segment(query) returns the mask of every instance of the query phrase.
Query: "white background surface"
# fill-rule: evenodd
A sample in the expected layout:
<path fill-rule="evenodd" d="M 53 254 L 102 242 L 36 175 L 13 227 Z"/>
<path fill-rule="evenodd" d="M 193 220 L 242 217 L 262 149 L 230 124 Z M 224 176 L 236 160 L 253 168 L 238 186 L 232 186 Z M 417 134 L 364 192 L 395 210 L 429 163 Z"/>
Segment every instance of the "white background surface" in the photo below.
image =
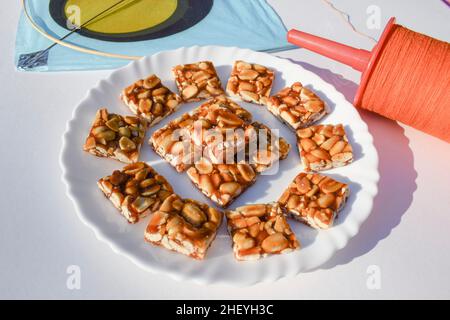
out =
<path fill-rule="evenodd" d="M 380 159 L 380 191 L 375 200 L 374 210 L 356 237 L 320 270 L 281 280 L 275 283 L 242 288 L 219 286 L 201 286 L 186 282 L 177 282 L 165 276 L 145 272 L 98 241 L 90 230 L 79 221 L 61 183 L 58 160 L 62 135 L 73 108 L 96 82 L 107 75 L 109 71 L 95 72 L 39 74 L 15 72 L 12 61 L 19 8 L 19 1 L 6 1 L 0 13 L 1 34 L 0 85 L 0 111 L 2 122 L 0 128 L 1 164 L 0 205 L 0 298 L 128 298 L 161 299 L 249 299 L 364 298 L 450 298 L 450 172 L 450 145 L 437 139 L 373 114 L 361 112 L 373 136 Z M 369 30 L 366 26 L 368 5 L 378 5 L 381 9 L 382 27 L 390 16 L 396 16 L 399 23 L 418 31 L 450 41 L 450 9 L 440 0 L 418 1 L 350 1 L 334 0 L 336 7 L 348 12 L 357 28 L 377 38 L 382 30 Z M 370 41 L 353 33 L 340 17 L 322 1 L 272 0 L 272 4 L 289 28 L 295 28 L 366 49 L 373 47 Z M 349 68 L 304 50 L 299 49 L 276 54 L 300 63 L 334 85 L 352 102 L 360 74 Z M 69 290 L 66 285 L 67 269 L 71 264 L 81 267 L 81 290 Z M 381 288 L 373 291 L 367 288 L 367 267 L 377 265 L 381 272 Z"/>

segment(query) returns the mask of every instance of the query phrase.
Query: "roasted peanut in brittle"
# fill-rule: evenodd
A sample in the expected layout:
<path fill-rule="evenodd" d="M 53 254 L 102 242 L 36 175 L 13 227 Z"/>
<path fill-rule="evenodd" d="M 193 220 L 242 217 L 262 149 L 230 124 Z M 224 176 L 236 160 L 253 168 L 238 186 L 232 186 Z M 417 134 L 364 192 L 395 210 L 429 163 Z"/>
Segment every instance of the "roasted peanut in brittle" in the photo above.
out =
<path fill-rule="evenodd" d="M 342 124 L 337 125 L 317 125 L 297 130 L 298 147 L 305 170 L 310 171 L 320 171 L 343 166 L 353 162 L 353 156 L 352 147 L 348 141 L 344 128 Z"/>
<path fill-rule="evenodd" d="M 127 163 L 133 163 L 138 161 L 140 148 L 142 144 L 147 128 L 147 121 L 133 116 L 123 116 L 116 114 L 108 113 L 107 109 L 104 108 L 97 111 L 95 118 L 83 148 L 87 152 L 100 157 L 106 157 L 118 160 Z"/>
<path fill-rule="evenodd" d="M 285 88 L 273 96 L 268 101 L 267 106 L 268 110 L 280 120 L 288 125 L 291 129 L 295 130 L 309 126 L 314 122 L 322 118 L 327 112 L 325 103 L 313 92 L 309 89 L 304 87 L 300 82 L 296 82 L 290 87 Z"/>
<path fill-rule="evenodd" d="M 219 211 L 207 205 L 191 199 L 182 199 L 176 195 L 170 195 L 164 202 L 158 211 L 154 213 L 147 227 L 145 234 L 145 240 L 153 244 L 187 255 L 196 259 L 204 259 L 207 251 L 215 237 L 224 215 Z"/>
<path fill-rule="evenodd" d="M 196 154 L 201 154 L 201 149 L 193 144 L 191 141 L 190 130 L 194 123 L 196 118 L 191 113 L 187 113 L 170 122 L 165 126 L 153 133 L 149 141 L 149 143 L 155 152 L 168 162 L 179 172 L 184 171 L 191 166 L 195 159 Z"/>
<path fill-rule="evenodd" d="M 276 202 L 269 204 L 258 204 L 246 205 L 226 212 L 228 230 L 232 238 L 233 244 L 233 250 L 237 260 L 256 260 L 262 257 L 273 254 L 283 254 L 298 249 L 300 245 L 286 220 L 282 210 Z"/>
<path fill-rule="evenodd" d="M 181 98 L 176 94 L 172 92 L 162 84 L 160 79 L 156 75 L 152 75 L 147 78 L 139 80 L 123 90 L 121 97 L 125 104 L 129 107 L 132 112 L 148 121 L 150 127 L 155 125 L 168 116 L 179 109 L 181 102 Z"/>
<path fill-rule="evenodd" d="M 189 102 L 197 101 L 226 94 L 222 88 L 221 83 L 214 66 L 212 62 L 208 61 L 200 61 L 202 62 L 180 65 L 173 67 L 172 71 L 175 77 L 175 80 L 181 96 L 184 101 Z"/>
<path fill-rule="evenodd" d="M 316 229 L 326 229 L 331 227 L 339 211 L 343 208 L 349 193 L 348 184 L 342 183 L 324 175 L 316 174 L 300 173 L 289 186 L 282 195 L 278 201 L 281 206 L 285 207 L 292 217 Z"/>
<path fill-rule="evenodd" d="M 188 169 L 187 173 L 192 182 L 209 198 L 220 206 L 225 207 L 232 203 L 231 202 L 251 185 L 256 181 L 256 171 L 248 164 L 243 163 L 241 164 L 215 164 L 206 158 L 202 158 L 194 164 L 194 166 Z"/>
<path fill-rule="evenodd" d="M 252 102 L 258 104 L 265 105 L 269 98 L 274 79 L 274 72 L 266 67 L 258 64 L 252 64 L 240 60 L 235 62 L 228 82 L 226 90 L 229 95 L 240 99 L 247 102 Z"/>
<path fill-rule="evenodd" d="M 152 136 L 149 142 L 153 149 L 180 172 L 185 170 L 194 164 L 194 160 L 198 159 L 198 155 L 206 154 L 217 162 L 222 162 L 225 155 L 230 153 L 232 157 L 236 151 L 244 147 L 245 139 L 245 131 L 250 128 L 251 114 L 232 101 L 223 97 L 217 97 L 206 102 L 197 108 L 172 121 L 162 128 L 156 131 Z M 242 136 L 242 140 L 238 138 Z"/>
<path fill-rule="evenodd" d="M 291 148 L 289 143 L 283 137 L 276 137 L 268 127 L 261 123 L 253 121 L 252 126 L 246 133 L 251 136 L 246 139 L 251 143 L 246 145 L 245 156 L 245 162 L 249 163 L 254 168 L 256 172 L 260 173 L 270 168 L 277 161 L 286 159 Z"/>
<path fill-rule="evenodd" d="M 130 223 L 135 223 L 145 216 L 158 210 L 165 199 L 173 193 L 173 189 L 163 176 L 159 175 L 152 167 L 143 162 L 139 162 L 129 165 L 120 170 L 116 170 L 110 175 L 100 179 L 97 184 L 104 194 Z"/>

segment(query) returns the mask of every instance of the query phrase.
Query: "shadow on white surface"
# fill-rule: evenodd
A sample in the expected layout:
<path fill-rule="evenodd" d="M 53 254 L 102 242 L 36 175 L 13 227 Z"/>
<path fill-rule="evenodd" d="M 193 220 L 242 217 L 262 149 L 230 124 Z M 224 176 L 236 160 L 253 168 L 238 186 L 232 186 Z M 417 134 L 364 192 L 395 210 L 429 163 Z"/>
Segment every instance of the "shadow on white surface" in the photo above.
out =
<path fill-rule="evenodd" d="M 354 134 L 352 129 L 350 126 L 346 125 L 345 127 L 345 131 L 348 139 L 352 147 L 353 151 L 353 162 L 355 162 L 362 158 L 364 155 L 361 145 L 355 141 L 354 136 Z"/>
<path fill-rule="evenodd" d="M 373 137 L 375 146 L 379 156 L 379 166 L 380 180 L 378 184 L 378 193 L 374 200 L 374 204 L 372 212 L 368 218 L 363 224 L 358 234 L 350 240 L 347 246 L 338 252 L 326 263 L 319 269 L 330 269 L 336 266 L 346 264 L 370 251 L 383 239 L 387 237 L 400 222 L 403 215 L 411 205 L 413 198 L 413 194 L 417 188 L 416 181 L 417 173 L 414 167 L 414 157 L 409 145 L 409 140 L 404 134 L 404 130 L 398 123 L 371 112 L 363 110 L 359 110 L 362 119 L 366 122 Z M 319 68 L 309 64 L 289 59 L 293 62 L 318 75 L 325 81 L 333 85 L 352 104 L 358 85 L 326 69 Z M 358 146 L 355 146 L 355 153 L 358 158 Z M 349 139 L 352 140 L 352 135 L 349 131 Z M 341 215 L 337 223 L 343 218 Z"/>

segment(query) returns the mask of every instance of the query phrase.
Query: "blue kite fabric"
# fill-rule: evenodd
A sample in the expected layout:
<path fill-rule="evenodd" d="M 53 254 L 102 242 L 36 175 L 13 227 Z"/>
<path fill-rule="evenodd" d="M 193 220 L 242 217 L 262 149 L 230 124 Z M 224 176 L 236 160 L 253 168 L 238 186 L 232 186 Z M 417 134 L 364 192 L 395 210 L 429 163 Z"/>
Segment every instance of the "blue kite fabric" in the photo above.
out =
<path fill-rule="evenodd" d="M 233 46 L 268 52 L 280 51 L 294 48 L 286 40 L 287 31 L 280 18 L 270 5 L 264 0 L 213 0 L 209 13 L 200 21 L 185 30 L 166 36 L 150 40 L 114 42 L 96 39 L 77 33 L 70 35 L 65 41 L 82 47 L 110 53 L 138 56 L 147 56 L 161 51 L 197 45 L 210 45 Z M 104 57 L 83 53 L 58 45 L 47 51 L 37 54 L 33 54 L 49 47 L 53 42 L 44 37 L 34 30 L 22 12 L 19 23 L 16 40 L 15 62 L 18 70 L 27 71 L 60 71 L 83 70 L 113 69 L 129 64 L 128 60 Z M 57 38 L 64 36 L 70 31 L 56 22 L 50 13 L 49 7 L 51 0 L 27 0 L 28 11 L 37 24 L 49 34 Z M 204 0 L 190 0 L 195 2 Z"/>

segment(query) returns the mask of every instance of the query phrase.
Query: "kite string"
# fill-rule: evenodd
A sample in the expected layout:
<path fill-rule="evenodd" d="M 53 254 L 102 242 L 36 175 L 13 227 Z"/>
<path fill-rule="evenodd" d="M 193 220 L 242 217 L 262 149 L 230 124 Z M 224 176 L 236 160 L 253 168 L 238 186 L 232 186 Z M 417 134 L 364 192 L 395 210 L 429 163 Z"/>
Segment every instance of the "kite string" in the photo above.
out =
<path fill-rule="evenodd" d="M 111 58 L 114 58 L 128 60 L 138 60 L 142 58 L 142 56 L 135 56 L 122 54 L 118 54 L 100 51 L 101 50 L 95 50 L 82 47 L 74 44 L 68 43 L 53 36 L 44 31 L 34 20 L 31 16 L 27 9 L 26 0 L 21 0 L 22 5 L 25 16 L 33 28 L 34 29 L 43 36 L 53 42 L 76 51 L 84 53 L 89 54 Z"/>
<path fill-rule="evenodd" d="M 368 39 L 374 43 L 377 43 L 377 40 L 370 36 L 358 30 L 352 23 L 350 17 L 350 15 L 346 12 L 339 9 L 329 0 L 321 0 L 325 3 L 334 11 L 338 13 L 343 21 L 350 27 L 353 32 Z"/>

